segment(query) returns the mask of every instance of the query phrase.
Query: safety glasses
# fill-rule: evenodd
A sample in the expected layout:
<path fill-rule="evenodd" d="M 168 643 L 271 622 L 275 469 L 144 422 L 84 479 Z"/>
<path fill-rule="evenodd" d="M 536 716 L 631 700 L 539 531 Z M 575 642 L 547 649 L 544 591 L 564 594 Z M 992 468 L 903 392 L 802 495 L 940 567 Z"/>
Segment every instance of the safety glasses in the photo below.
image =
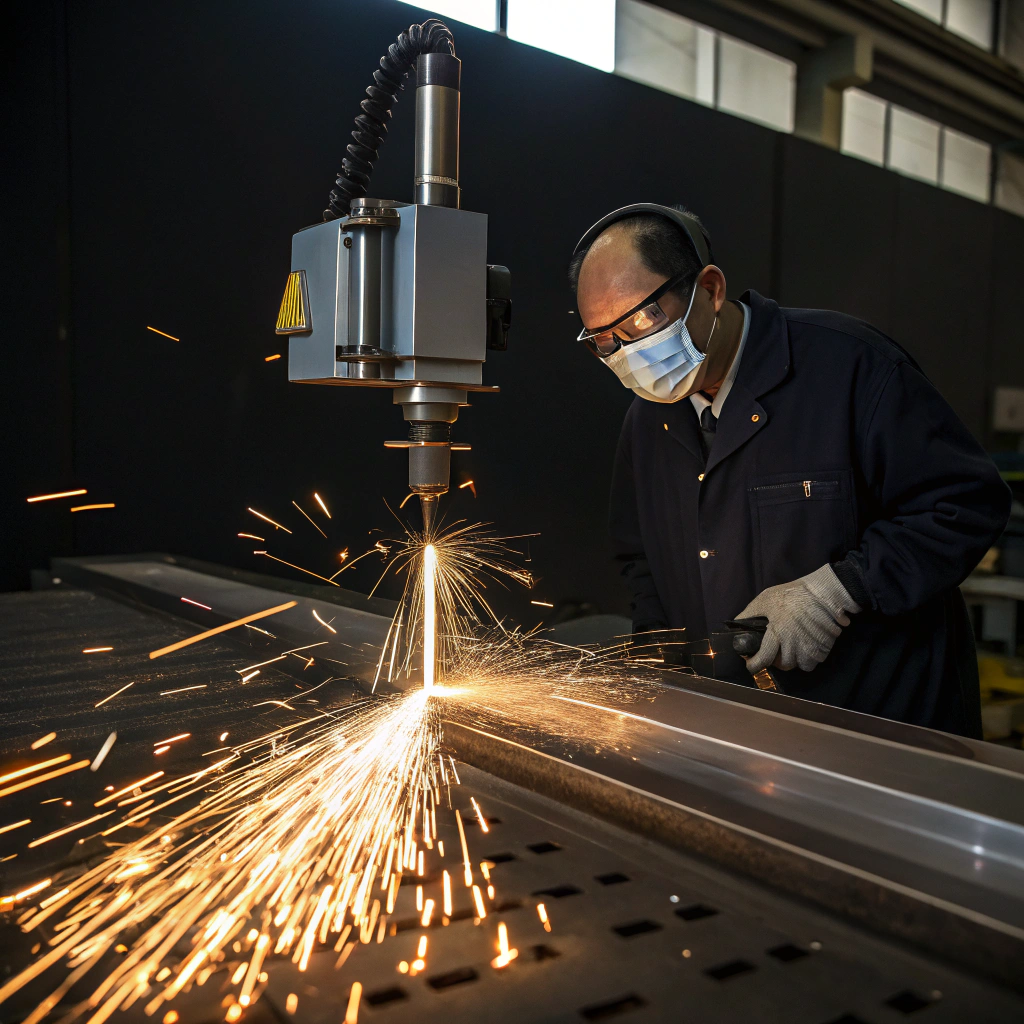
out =
<path fill-rule="evenodd" d="M 684 273 L 668 280 L 641 302 L 611 324 L 592 330 L 583 329 L 577 337 L 577 341 L 583 341 L 595 355 L 605 358 L 613 354 L 621 347 L 640 340 L 646 335 L 654 333 L 668 325 L 669 321 L 658 301 L 682 282 L 687 275 Z"/>

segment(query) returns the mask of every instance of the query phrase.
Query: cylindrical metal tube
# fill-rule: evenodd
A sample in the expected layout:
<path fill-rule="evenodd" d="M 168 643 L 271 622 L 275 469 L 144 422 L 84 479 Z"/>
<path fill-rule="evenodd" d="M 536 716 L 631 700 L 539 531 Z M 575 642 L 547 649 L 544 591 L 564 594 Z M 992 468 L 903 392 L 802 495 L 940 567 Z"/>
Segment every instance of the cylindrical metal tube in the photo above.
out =
<path fill-rule="evenodd" d="M 460 204 L 459 171 L 459 134 L 461 61 L 448 53 L 421 54 L 417 61 L 415 168 L 415 203 L 423 205 L 437 205 L 458 208 Z"/>
<path fill-rule="evenodd" d="M 374 226 L 353 226 L 350 231 L 352 243 L 350 256 L 349 319 L 349 344 L 367 348 L 380 349 L 381 308 L 381 229 Z"/>
<path fill-rule="evenodd" d="M 409 486 L 411 491 L 421 494 L 442 494 L 447 492 L 449 488 L 450 462 L 451 447 L 447 444 L 428 444 L 409 447 Z"/>

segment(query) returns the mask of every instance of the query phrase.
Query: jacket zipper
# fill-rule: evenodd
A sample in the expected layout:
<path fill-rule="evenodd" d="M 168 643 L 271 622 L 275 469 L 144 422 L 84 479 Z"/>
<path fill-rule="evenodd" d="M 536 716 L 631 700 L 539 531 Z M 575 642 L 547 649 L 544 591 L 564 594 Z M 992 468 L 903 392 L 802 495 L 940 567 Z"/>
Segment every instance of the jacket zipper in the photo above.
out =
<path fill-rule="evenodd" d="M 836 481 L 823 481 L 805 480 L 803 481 L 792 481 L 768 485 L 763 485 L 752 488 L 753 491 L 758 492 L 770 491 L 784 489 L 791 489 L 796 486 L 802 486 L 804 496 L 808 498 L 812 497 L 812 488 L 816 485 L 829 484 L 836 485 Z"/>

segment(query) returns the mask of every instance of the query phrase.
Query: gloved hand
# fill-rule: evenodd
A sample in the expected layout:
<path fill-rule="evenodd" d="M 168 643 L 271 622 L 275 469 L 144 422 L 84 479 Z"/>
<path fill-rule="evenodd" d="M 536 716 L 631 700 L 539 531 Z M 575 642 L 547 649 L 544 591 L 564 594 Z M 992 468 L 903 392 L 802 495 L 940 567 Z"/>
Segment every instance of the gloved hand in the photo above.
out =
<path fill-rule="evenodd" d="M 797 666 L 804 671 L 810 671 L 827 657 L 842 629 L 850 623 L 849 614 L 861 611 L 837 577 L 830 565 L 826 564 L 814 572 L 795 581 L 766 589 L 744 608 L 735 618 L 742 619 L 763 616 L 770 620 L 759 651 L 747 659 L 746 666 L 751 676 L 770 665 L 787 671 Z"/>

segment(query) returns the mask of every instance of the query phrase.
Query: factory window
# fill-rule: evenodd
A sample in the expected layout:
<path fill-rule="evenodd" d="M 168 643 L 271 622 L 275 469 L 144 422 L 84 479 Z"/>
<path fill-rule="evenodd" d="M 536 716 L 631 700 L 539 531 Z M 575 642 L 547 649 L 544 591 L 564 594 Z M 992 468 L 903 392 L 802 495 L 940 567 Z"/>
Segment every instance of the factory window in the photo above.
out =
<path fill-rule="evenodd" d="M 609 72 L 615 69 L 615 0 L 507 0 L 507 35 L 511 39 L 534 46 Z"/>
<path fill-rule="evenodd" d="M 711 106 L 715 97 L 715 32 L 690 20 L 640 0 L 619 0 L 616 21 L 615 71 L 619 74 L 670 93 Z"/>
<path fill-rule="evenodd" d="M 720 35 L 718 49 L 718 75 L 717 106 L 721 109 L 768 125 L 779 130 L 789 132 L 793 130 L 796 77 L 795 64 L 763 49 Z"/>
<path fill-rule="evenodd" d="M 992 0 L 946 0 L 945 27 L 950 31 L 987 50 L 992 49 L 993 39 L 994 4 Z"/>
<path fill-rule="evenodd" d="M 995 193 L 995 205 L 1024 217 L 1024 156 L 1003 152 L 999 156 Z"/>
<path fill-rule="evenodd" d="M 948 128 L 942 129 L 941 186 L 982 202 L 988 202 L 990 197 L 990 183 L 991 147 L 983 142 Z"/>
<path fill-rule="evenodd" d="M 991 50 L 993 45 L 993 33 L 995 0 L 897 0 L 901 5 L 918 13 L 955 34 L 987 50 Z"/>
<path fill-rule="evenodd" d="M 841 151 L 879 165 L 885 164 L 885 139 L 887 106 L 886 102 L 857 89 L 851 88 L 844 91 L 841 142 Z"/>
<path fill-rule="evenodd" d="M 937 23 L 942 23 L 943 5 L 943 0 L 897 0 L 901 5 L 911 9 Z"/>
<path fill-rule="evenodd" d="M 940 125 L 934 121 L 892 104 L 889 111 L 888 156 L 887 166 L 904 174 L 934 184 L 938 184 Z"/>
<path fill-rule="evenodd" d="M 992 150 L 988 144 L 922 116 L 853 88 L 844 91 L 841 151 L 982 202 L 990 202 L 990 190 Z M 1014 189 L 1012 171 L 1007 176 L 1006 194 L 1011 194 Z M 1024 179 L 1017 186 L 1021 191 L 1021 206 L 1024 206 Z"/>
<path fill-rule="evenodd" d="M 619 0 L 616 23 L 615 68 L 617 73 L 663 90 L 787 132 L 793 130 L 796 77 L 795 64 L 768 51 L 714 31 L 683 17 L 639 0 Z"/>
<path fill-rule="evenodd" d="M 418 0 L 402 0 L 428 10 L 433 14 L 443 19 L 450 19 L 490 31 L 496 31 L 499 27 L 499 4 L 494 0 L 431 0 L 427 3 L 423 3 Z"/>

